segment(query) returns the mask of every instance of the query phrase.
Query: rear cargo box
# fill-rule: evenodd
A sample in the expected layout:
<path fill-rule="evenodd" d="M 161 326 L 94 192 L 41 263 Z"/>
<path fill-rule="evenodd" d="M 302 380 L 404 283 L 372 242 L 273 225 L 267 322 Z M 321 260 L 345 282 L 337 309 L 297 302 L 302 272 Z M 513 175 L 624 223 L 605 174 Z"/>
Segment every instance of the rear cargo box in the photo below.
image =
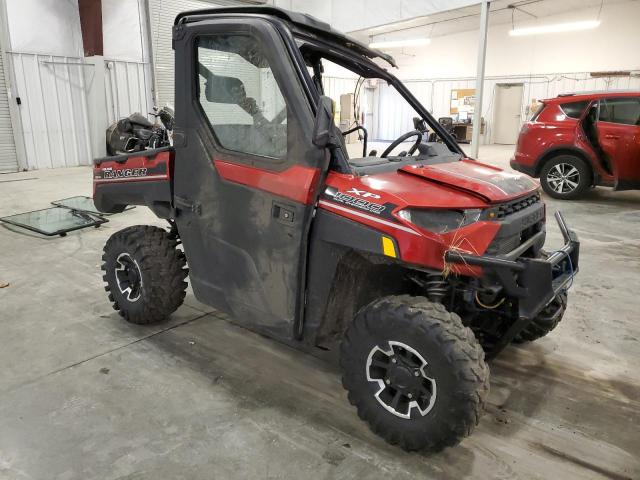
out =
<path fill-rule="evenodd" d="M 158 149 L 154 149 L 122 155 L 101 158 L 94 160 L 93 182 L 94 188 L 94 202 L 98 210 L 107 213 L 115 213 L 123 211 L 127 205 L 145 205 L 151 208 L 155 213 L 163 218 L 170 218 L 172 198 L 172 187 L 171 180 L 173 171 L 174 151 L 173 147 L 164 147 Z"/>

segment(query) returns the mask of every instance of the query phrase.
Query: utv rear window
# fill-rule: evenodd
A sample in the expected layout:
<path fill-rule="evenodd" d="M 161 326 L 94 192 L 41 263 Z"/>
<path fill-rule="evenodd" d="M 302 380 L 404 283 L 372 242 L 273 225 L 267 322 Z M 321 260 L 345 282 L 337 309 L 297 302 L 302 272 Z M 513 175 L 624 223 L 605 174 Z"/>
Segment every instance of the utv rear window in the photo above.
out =
<path fill-rule="evenodd" d="M 579 101 L 575 102 L 572 102 L 561 104 L 560 107 L 566 116 L 576 119 L 580 118 L 585 109 L 589 103 L 589 101 Z"/>

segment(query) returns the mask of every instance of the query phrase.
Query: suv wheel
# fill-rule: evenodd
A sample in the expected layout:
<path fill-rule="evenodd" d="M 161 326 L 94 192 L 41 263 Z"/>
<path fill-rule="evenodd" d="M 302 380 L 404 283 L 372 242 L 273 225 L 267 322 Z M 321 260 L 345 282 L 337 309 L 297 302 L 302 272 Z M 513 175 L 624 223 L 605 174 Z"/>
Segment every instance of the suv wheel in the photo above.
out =
<path fill-rule="evenodd" d="M 592 175 L 588 165 L 581 159 L 573 155 L 560 155 L 551 159 L 545 163 L 540 174 L 540 179 L 541 185 L 545 192 L 553 198 L 564 199 L 574 199 L 579 197 L 590 187 Z"/>
<path fill-rule="evenodd" d="M 184 253 L 177 248 L 178 242 L 170 233 L 161 228 L 150 226 L 132 226 L 116 232 L 108 239 L 102 255 L 105 286 L 114 309 L 129 322 L 137 324 L 150 324 L 164 320 L 182 304 L 187 286 L 185 279 L 188 272 Z"/>
<path fill-rule="evenodd" d="M 489 370 L 484 360 L 484 353 L 471 330 L 463 326 L 459 316 L 449 312 L 440 304 L 433 303 L 422 297 L 391 296 L 375 301 L 361 309 L 348 329 L 342 342 L 340 363 L 343 373 L 343 385 L 348 391 L 349 401 L 357 407 L 358 415 L 369 424 L 372 430 L 387 441 L 409 451 L 416 450 L 438 451 L 458 443 L 473 430 L 481 415 L 489 387 Z"/>

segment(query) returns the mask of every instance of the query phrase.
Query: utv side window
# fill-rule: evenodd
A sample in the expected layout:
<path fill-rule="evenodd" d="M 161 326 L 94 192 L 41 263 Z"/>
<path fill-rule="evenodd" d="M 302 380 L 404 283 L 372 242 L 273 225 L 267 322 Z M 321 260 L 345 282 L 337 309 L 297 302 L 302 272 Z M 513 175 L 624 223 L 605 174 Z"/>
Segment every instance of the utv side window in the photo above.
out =
<path fill-rule="evenodd" d="M 636 98 L 612 98 L 608 99 L 605 99 L 600 102 L 599 121 L 621 124 L 640 126 L 640 99 Z"/>
<path fill-rule="evenodd" d="M 589 103 L 588 101 L 579 101 L 575 102 L 572 102 L 561 104 L 560 107 L 566 116 L 576 119 L 580 118 L 585 109 Z"/>
<path fill-rule="evenodd" d="M 282 158 L 287 154 L 287 110 L 285 101 L 274 77 L 262 47 L 254 37 L 233 33 L 199 37 L 196 42 L 198 66 L 198 99 L 204 113 L 220 145 L 226 149 L 265 157 Z"/>

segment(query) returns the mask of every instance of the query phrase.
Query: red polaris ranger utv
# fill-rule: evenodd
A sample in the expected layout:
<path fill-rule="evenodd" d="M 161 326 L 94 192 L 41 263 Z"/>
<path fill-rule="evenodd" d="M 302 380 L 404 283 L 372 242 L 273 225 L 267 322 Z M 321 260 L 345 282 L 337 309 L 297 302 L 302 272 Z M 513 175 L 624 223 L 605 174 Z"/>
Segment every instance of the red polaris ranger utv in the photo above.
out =
<path fill-rule="evenodd" d="M 176 76 L 174 146 L 95 160 L 94 201 L 102 212 L 120 212 L 129 204 L 144 205 L 171 224 L 168 230 L 147 226 L 132 226 L 114 234 L 104 247 L 104 277 L 112 304 L 127 321 L 141 324 L 162 321 L 184 301 L 187 272 L 196 298 L 227 313 L 244 326 L 307 351 L 338 356 L 349 400 L 377 434 L 407 450 L 425 449 L 435 451 L 460 442 L 478 423 L 489 388 L 489 372 L 484 355 L 493 356 L 510 343 L 534 340 L 553 330 L 565 312 L 569 284 L 578 267 L 578 240 L 560 215 L 556 216 L 566 244 L 552 253 L 545 253 L 545 210 L 534 180 L 471 160 L 398 79 L 374 62 L 374 58 L 394 65 L 393 59 L 337 32 L 312 17 L 269 7 L 231 7 L 182 13 L 176 18 L 173 33 Z M 335 64 L 367 79 L 381 79 L 416 117 L 412 130 L 402 135 L 379 155 L 366 149 L 367 128 L 357 125 L 365 140 L 361 156 L 350 158 L 341 132 L 334 124 L 333 102 L 323 94 L 323 65 Z"/>

